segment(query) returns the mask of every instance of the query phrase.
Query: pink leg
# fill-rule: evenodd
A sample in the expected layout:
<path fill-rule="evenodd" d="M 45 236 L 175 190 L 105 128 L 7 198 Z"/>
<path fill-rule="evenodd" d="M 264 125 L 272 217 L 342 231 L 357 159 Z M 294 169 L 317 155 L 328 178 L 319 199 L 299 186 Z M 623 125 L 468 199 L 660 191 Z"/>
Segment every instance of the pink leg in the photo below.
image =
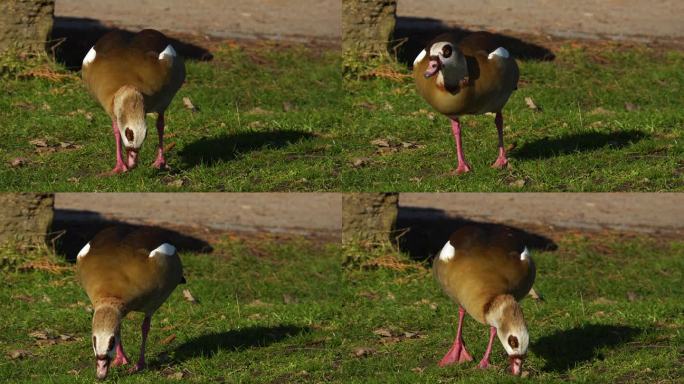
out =
<path fill-rule="evenodd" d="M 451 348 L 439 363 L 439 366 L 443 366 L 455 363 L 456 362 L 461 363 L 465 361 L 472 361 L 472 357 L 467 351 L 464 343 L 462 337 L 462 331 L 463 321 L 465 314 L 465 310 L 459 305 L 459 321 L 457 329 L 457 334 L 453 344 Z"/>
<path fill-rule="evenodd" d="M 456 174 L 462 174 L 471 171 L 471 167 L 470 166 L 465 159 L 463 152 L 461 137 L 460 123 L 457 117 L 456 119 L 451 119 L 452 128 L 452 132 L 455 139 L 457 149 L 457 153 L 458 165 L 457 169 L 455 170 Z"/>
<path fill-rule="evenodd" d="M 153 167 L 157 169 L 162 169 L 166 168 L 166 162 L 164 158 L 163 151 L 163 137 L 165 124 L 164 123 L 164 116 L 163 112 L 158 115 L 156 126 L 158 134 L 159 145 L 157 153 L 157 157 L 154 163 L 153 162 Z"/>
<path fill-rule="evenodd" d="M 489 361 L 493 345 L 494 339 L 496 335 L 497 331 L 495 327 L 490 327 L 490 336 L 488 345 L 481 361 L 479 362 L 478 367 L 484 369 L 490 367 Z"/>
<path fill-rule="evenodd" d="M 112 366 L 116 366 L 125 365 L 129 363 L 128 357 L 127 357 L 125 353 L 121 342 L 121 338 L 119 336 L 119 342 L 116 347 L 116 356 L 114 360 L 112 362 Z"/>
<path fill-rule="evenodd" d="M 116 166 L 112 169 L 111 174 L 117 174 L 122 173 L 127 171 L 128 169 L 123 161 L 122 154 L 122 148 L 121 137 L 116 121 L 112 121 L 112 129 L 114 134 L 116 146 Z"/>
<path fill-rule="evenodd" d="M 503 138 L 503 118 L 501 112 L 496 112 L 495 123 L 497 128 L 498 136 L 498 149 L 499 153 L 496 161 L 492 164 L 492 168 L 501 169 L 507 166 L 508 162 L 505 151 L 504 147 Z"/>
<path fill-rule="evenodd" d="M 135 366 L 130 369 L 130 372 L 136 372 L 144 369 L 145 365 L 145 351 L 146 341 L 150 327 L 151 320 L 151 316 L 146 316 L 143 321 L 141 329 L 142 331 L 142 337 L 140 354 L 139 359 Z"/>

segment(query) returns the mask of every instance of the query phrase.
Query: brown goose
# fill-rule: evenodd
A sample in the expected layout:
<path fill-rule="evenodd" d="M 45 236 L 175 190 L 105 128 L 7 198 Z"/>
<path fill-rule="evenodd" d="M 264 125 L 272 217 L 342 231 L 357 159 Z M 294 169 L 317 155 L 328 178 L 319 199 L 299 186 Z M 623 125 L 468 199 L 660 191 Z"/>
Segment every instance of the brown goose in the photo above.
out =
<path fill-rule="evenodd" d="M 496 113 L 495 122 L 498 133 L 498 157 L 491 167 L 502 168 L 508 164 L 503 143 L 503 124 L 502 109 L 517 86 L 519 71 L 516 62 L 506 49 L 495 44 L 493 36 L 485 32 L 476 32 L 459 41 L 451 34 L 440 35 L 430 42 L 414 61 L 413 74 L 419 94 L 436 110 L 450 118 L 452 126 L 452 132 L 456 142 L 458 166 L 455 171 L 458 175 L 472 170 L 465 158 L 461 141 L 461 130 L 459 116 L 473 114 Z"/>
<path fill-rule="evenodd" d="M 112 128 L 116 143 L 116 165 L 110 173 L 122 173 L 136 166 L 138 152 L 146 136 L 145 114 L 154 112 L 158 114 L 156 126 L 159 138 L 159 145 L 156 159 L 153 165 L 157 169 L 166 167 L 163 151 L 164 113 L 176 93 L 180 89 L 185 77 L 185 69 L 183 61 L 163 34 L 155 30 L 145 29 L 131 37 L 117 30 L 106 34 L 92 47 L 83 60 L 82 75 L 89 91 L 100 103 L 112 120 Z M 126 163 L 122 157 L 122 140 L 127 152 Z"/>
<path fill-rule="evenodd" d="M 440 362 L 440 366 L 473 359 L 466 349 L 462 336 L 463 319 L 466 312 L 479 322 L 490 326 L 490 337 L 486 351 L 478 366 L 482 368 L 488 368 L 494 338 L 497 334 L 500 341 L 509 356 L 511 372 L 515 375 L 520 375 L 523 361 L 528 349 L 529 337 L 521 308 L 518 303 L 530 290 L 535 280 L 535 267 L 528 250 L 506 229 L 485 230 L 475 226 L 466 226 L 453 233 L 433 262 L 433 273 L 446 294 L 459 305 L 459 319 L 456 338 L 451 348 Z"/>
<path fill-rule="evenodd" d="M 166 300 L 178 284 L 185 283 L 181 261 L 174 246 L 166 242 L 163 233 L 153 229 L 134 229 L 119 227 L 113 227 L 100 231 L 77 255 L 77 272 L 79 280 L 91 301 L 94 309 L 92 324 L 92 344 L 97 362 L 96 376 L 103 380 L 107 375 L 110 363 L 115 366 L 127 364 L 128 359 L 123 350 L 120 333 L 122 319 L 131 311 L 143 312 L 145 316 L 142 326 L 142 337 L 141 348 L 138 362 L 130 371 L 138 371 L 145 367 L 145 347 L 152 315 Z"/>

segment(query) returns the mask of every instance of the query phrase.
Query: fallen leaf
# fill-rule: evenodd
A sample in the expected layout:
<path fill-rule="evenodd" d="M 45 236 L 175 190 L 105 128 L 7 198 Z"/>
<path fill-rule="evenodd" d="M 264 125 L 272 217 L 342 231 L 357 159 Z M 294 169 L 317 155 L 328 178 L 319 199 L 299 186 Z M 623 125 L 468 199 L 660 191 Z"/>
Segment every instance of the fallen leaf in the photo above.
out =
<path fill-rule="evenodd" d="M 159 342 L 163 345 L 167 345 L 174 341 L 176 339 L 176 335 L 174 334 L 172 334 L 170 335 Z"/>
<path fill-rule="evenodd" d="M 189 110 L 193 112 L 197 112 L 198 111 L 196 107 L 194 106 L 189 97 L 183 97 L 182 100 L 184 107 Z"/>
<path fill-rule="evenodd" d="M 369 159 L 367 158 L 357 158 L 352 161 L 352 166 L 355 168 L 360 168 L 365 166 L 368 165 L 369 161 Z"/>
<path fill-rule="evenodd" d="M 10 161 L 10 165 L 15 168 L 24 166 L 24 165 L 28 164 L 29 160 L 25 158 L 20 157 L 16 157 L 18 158 L 15 158 Z"/>
<path fill-rule="evenodd" d="M 298 301 L 295 297 L 291 295 L 286 293 L 287 294 L 283 294 L 283 302 L 286 304 L 292 304 L 297 302 Z"/>
<path fill-rule="evenodd" d="M 73 183 L 78 183 L 80 182 L 80 178 L 76 177 L 69 177 L 67 180 L 68 182 Z"/>
<path fill-rule="evenodd" d="M 523 188 L 526 184 L 526 180 L 524 179 L 519 179 L 514 181 L 513 181 L 508 185 L 510 186 L 518 188 Z"/>
<path fill-rule="evenodd" d="M 380 329 L 373 330 L 373 333 L 379 336 L 384 337 L 392 337 L 392 334 L 390 330 L 385 328 L 378 328 Z"/>
<path fill-rule="evenodd" d="M 594 316 L 599 317 L 605 317 L 605 312 L 603 311 L 598 311 L 594 313 Z"/>
<path fill-rule="evenodd" d="M 414 367 L 416 368 L 412 368 L 411 371 L 417 373 L 424 373 L 422 372 L 426 369 L 423 367 Z"/>
<path fill-rule="evenodd" d="M 198 304 L 198 301 L 194 298 L 189 289 L 183 289 L 183 296 L 185 299 L 185 300 L 194 304 Z"/>
<path fill-rule="evenodd" d="M 47 147 L 48 145 L 46 140 L 44 139 L 32 139 L 34 140 L 30 140 L 29 143 L 37 147 Z"/>
<path fill-rule="evenodd" d="M 521 378 L 525 378 L 529 377 L 530 373 L 530 371 L 524 370 L 526 371 L 522 371 L 521 376 Z"/>
<path fill-rule="evenodd" d="M 167 186 L 176 187 L 178 188 L 184 186 L 185 182 L 184 183 L 184 179 L 176 179 L 167 183 Z"/>
<path fill-rule="evenodd" d="M 615 112 L 608 110 L 602 107 L 598 107 L 587 113 L 590 115 L 613 115 Z"/>
<path fill-rule="evenodd" d="M 536 105 L 531 97 L 525 97 L 524 100 L 529 109 L 531 109 L 535 111 L 541 111 L 541 108 L 540 108 Z"/>
<path fill-rule="evenodd" d="M 624 106 L 627 111 L 634 111 L 640 109 L 640 106 L 636 104 L 629 102 L 625 102 Z"/>
<path fill-rule="evenodd" d="M 370 142 L 370 144 L 380 147 L 390 147 L 390 144 L 388 140 L 384 139 L 375 139 Z"/>
<path fill-rule="evenodd" d="M 376 105 L 372 103 L 363 101 L 356 104 L 355 103 L 355 107 L 360 107 L 370 111 L 373 111 L 377 109 L 377 105 Z"/>
<path fill-rule="evenodd" d="M 616 304 L 616 301 L 611 300 L 603 297 L 600 297 L 592 301 L 593 304 L 600 305 L 611 305 Z"/>
<path fill-rule="evenodd" d="M 251 115 L 263 115 L 272 114 L 272 112 L 261 108 L 260 107 L 256 107 L 246 112 L 246 114 Z"/>
<path fill-rule="evenodd" d="M 170 151 L 176 146 L 176 142 L 171 142 L 164 147 L 164 151 L 165 153 Z"/>
<path fill-rule="evenodd" d="M 15 300 L 18 300 L 30 303 L 34 302 L 34 298 L 30 296 L 26 295 L 18 294 L 20 295 L 13 295 L 11 298 Z"/>
<path fill-rule="evenodd" d="M 284 101 L 283 104 L 283 109 L 286 113 L 287 112 L 291 111 L 294 107 L 292 103 L 288 101 Z"/>
<path fill-rule="evenodd" d="M 369 300 L 374 301 L 379 299 L 380 298 L 379 294 L 372 292 L 366 291 L 364 291 L 357 294 L 358 296 L 363 297 Z"/>
<path fill-rule="evenodd" d="M 42 340 L 46 340 L 50 338 L 50 336 L 48 334 L 49 330 L 40 330 L 38 331 L 33 331 L 28 334 L 31 337 L 35 339 Z"/>
<path fill-rule="evenodd" d="M 422 181 L 422 177 L 412 177 L 408 180 L 410 181 L 415 182 L 420 182 Z"/>
<path fill-rule="evenodd" d="M 366 357 L 371 355 L 375 353 L 375 349 L 366 347 L 358 347 L 353 350 L 353 355 L 357 357 Z"/>
<path fill-rule="evenodd" d="M 635 292 L 630 291 L 628 292 L 627 293 L 627 297 L 630 302 L 636 301 L 639 297 Z"/>
<path fill-rule="evenodd" d="M 22 359 L 32 356 L 32 353 L 27 350 L 20 349 L 16 350 L 13 350 L 9 352 L 8 353 L 9 358 L 13 360 Z"/>

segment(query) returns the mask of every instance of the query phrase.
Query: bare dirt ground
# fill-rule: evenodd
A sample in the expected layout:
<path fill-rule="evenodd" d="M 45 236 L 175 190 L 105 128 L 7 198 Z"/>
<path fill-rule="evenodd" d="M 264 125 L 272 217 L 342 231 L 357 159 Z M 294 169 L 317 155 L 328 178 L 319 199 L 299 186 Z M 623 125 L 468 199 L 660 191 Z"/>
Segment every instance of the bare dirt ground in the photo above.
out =
<path fill-rule="evenodd" d="M 475 30 L 482 29 L 500 32 L 511 31 L 519 33 L 541 34 L 567 38 L 594 38 L 643 41 L 664 40 L 684 40 L 684 28 L 681 23 L 684 16 L 684 3 L 680 0 L 574 0 L 570 1 L 554 0 L 468 0 L 461 1 L 445 0 L 399 0 L 397 14 L 402 21 L 417 23 L 435 21 L 439 20 L 450 26 Z"/>
<path fill-rule="evenodd" d="M 556 228 L 589 231 L 599 231 L 603 230 L 671 236 L 684 236 L 684 194 L 671 193 L 481 193 L 406 193 L 400 195 L 399 205 L 404 208 L 401 213 L 411 219 L 463 218 L 470 220 L 518 226 L 531 229 L 543 228 L 545 233 Z"/>
<path fill-rule="evenodd" d="M 125 222 L 131 224 L 197 228 L 204 228 L 215 231 L 278 232 L 304 234 L 315 233 L 339 238 L 341 229 L 341 195 L 332 193 L 136 193 L 58 193 L 55 197 L 55 219 L 60 221 L 95 222 L 104 220 Z"/>
<path fill-rule="evenodd" d="M 134 30 L 145 28 L 152 28 L 167 31 L 205 35 L 220 38 L 261 38 L 295 40 L 309 40 L 313 38 L 325 40 L 339 40 L 341 33 L 341 0 L 299 0 L 295 1 L 275 0 L 121 0 L 57 0 L 55 10 L 58 22 L 76 23 L 80 22 L 87 23 L 89 19 L 98 21 L 105 25 Z"/>

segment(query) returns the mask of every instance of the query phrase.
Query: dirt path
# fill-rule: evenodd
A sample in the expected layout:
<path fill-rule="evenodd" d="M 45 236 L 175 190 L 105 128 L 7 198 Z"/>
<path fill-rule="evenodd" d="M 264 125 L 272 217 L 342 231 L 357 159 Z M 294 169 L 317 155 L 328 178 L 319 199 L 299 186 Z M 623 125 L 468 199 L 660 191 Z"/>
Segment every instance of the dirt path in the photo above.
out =
<path fill-rule="evenodd" d="M 490 29 L 500 32 L 508 30 L 523 33 L 534 33 L 573 38 L 605 38 L 649 41 L 655 39 L 684 39 L 684 28 L 681 23 L 684 18 L 684 2 L 680 0 L 575 0 L 571 1 L 553 0 L 464 0 L 460 1 L 446 0 L 399 0 L 397 13 L 399 17 L 412 18 L 427 18 L 440 20 L 450 25 L 471 29 Z"/>
<path fill-rule="evenodd" d="M 141 29 L 146 27 L 175 32 L 199 34 L 222 38 L 282 38 L 290 40 L 308 40 L 312 38 L 327 40 L 339 39 L 341 35 L 341 2 L 337 0 L 299 0 L 295 1 L 273 0 L 128 0 L 111 1 L 90 0 L 57 0 L 55 10 L 58 22 L 65 22 L 64 18 L 78 18 L 98 20 L 104 24 L 129 29 Z"/>
<path fill-rule="evenodd" d="M 438 194 L 406 193 L 400 195 L 400 206 L 413 208 L 404 213 L 417 218 L 427 218 L 442 215 L 503 224 L 526 226 L 525 225 L 585 230 L 609 230 L 648 233 L 679 234 L 684 235 L 684 194 L 670 193 L 636 193 L 626 194 L 604 193 L 445 193 Z"/>
<path fill-rule="evenodd" d="M 116 220 L 134 224 L 169 225 L 184 227 L 206 228 L 216 230 L 261 231 L 295 233 L 326 233 L 337 238 L 341 229 L 341 195 L 332 193 L 174 193 L 58 193 L 55 197 L 56 218 L 63 221 Z"/>

